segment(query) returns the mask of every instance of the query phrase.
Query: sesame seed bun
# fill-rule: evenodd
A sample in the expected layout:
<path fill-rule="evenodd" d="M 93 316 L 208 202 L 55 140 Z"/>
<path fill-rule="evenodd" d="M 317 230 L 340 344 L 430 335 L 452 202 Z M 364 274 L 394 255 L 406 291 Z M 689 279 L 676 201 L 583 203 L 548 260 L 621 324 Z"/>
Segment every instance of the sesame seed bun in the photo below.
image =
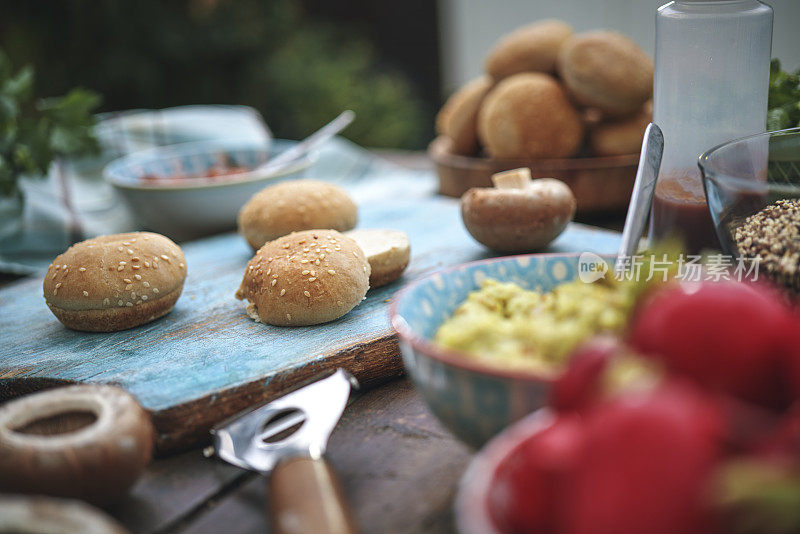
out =
<path fill-rule="evenodd" d="M 410 262 L 410 241 L 403 231 L 383 229 L 361 229 L 347 232 L 344 234 L 353 239 L 362 249 L 370 266 L 371 273 L 369 279 L 369 288 L 376 288 L 392 282 L 400 277 Z"/>
<path fill-rule="evenodd" d="M 253 196 L 238 213 L 238 229 L 255 251 L 268 242 L 295 231 L 323 228 L 345 231 L 354 228 L 357 222 L 357 206 L 344 189 L 332 184 L 315 180 L 294 180 L 281 182 L 266 188 Z"/>
<path fill-rule="evenodd" d="M 187 271 L 183 251 L 173 242 L 159 233 L 135 232 L 96 237 L 76 244 L 57 257 L 49 267 L 43 283 L 44 298 L 52 313 L 68 328 L 84 331 L 107 332 L 122 330 L 141 325 L 167 314 L 180 296 Z"/>
<path fill-rule="evenodd" d="M 567 88 L 576 101 L 583 105 L 595 107 L 608 115 L 620 116 L 636 112 L 652 95 L 654 62 L 635 42 L 621 34 L 609 31 L 592 31 L 573 36 L 566 41 L 559 52 L 558 63 L 558 70 Z"/>
<path fill-rule="evenodd" d="M 570 102 L 564 89 L 552 76 L 540 73 L 522 73 L 508 77 L 495 86 L 485 98 L 478 117 L 478 133 L 488 153 L 495 158 L 552 158 L 569 157 L 575 154 L 582 144 L 584 129 L 581 117 Z"/>
<path fill-rule="evenodd" d="M 483 99 L 490 89 L 493 83 L 489 77 L 483 76 L 469 82 L 451 95 L 442 108 L 436 118 L 437 132 L 448 137 L 453 141 L 453 153 L 465 155 L 472 155 L 478 151 L 478 142 L 476 130 L 477 126 L 477 116 Z"/>
<path fill-rule="evenodd" d="M 363 300 L 369 287 L 370 266 L 361 249 L 354 240 L 334 230 L 308 230 L 293 233 L 269 242 L 260 248 L 248 264 L 240 287 L 236 293 L 236 298 L 250 302 L 246 308 L 248 315 L 256 321 L 279 326 L 299 326 L 325 323 L 343 316 Z"/>
<path fill-rule="evenodd" d="M 559 20 L 547 19 L 530 24 L 519 28 L 499 39 L 490 51 L 485 61 L 485 70 L 496 81 L 521 72 L 538 72 L 551 73 L 555 72 L 556 62 L 559 50 L 564 41 L 572 35 L 572 28 L 567 24 Z"/>

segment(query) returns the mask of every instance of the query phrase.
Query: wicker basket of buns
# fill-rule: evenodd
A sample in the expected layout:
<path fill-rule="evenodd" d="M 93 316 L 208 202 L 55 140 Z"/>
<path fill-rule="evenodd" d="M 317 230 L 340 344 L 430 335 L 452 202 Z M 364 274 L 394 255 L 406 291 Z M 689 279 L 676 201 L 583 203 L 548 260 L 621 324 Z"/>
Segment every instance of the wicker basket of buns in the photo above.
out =
<path fill-rule="evenodd" d="M 556 20 L 544 20 L 522 27 L 501 38 L 487 55 L 484 75 L 464 85 L 449 98 L 437 116 L 437 138 L 429 145 L 429 153 L 436 166 L 440 181 L 440 193 L 458 197 L 470 188 L 490 186 L 492 173 L 521 167 L 529 167 L 533 177 L 554 177 L 563 181 L 574 191 L 579 213 L 619 210 L 627 206 L 632 188 L 644 129 L 650 121 L 653 67 L 652 60 L 630 39 L 613 31 L 597 31 L 575 34 L 567 24 Z"/>

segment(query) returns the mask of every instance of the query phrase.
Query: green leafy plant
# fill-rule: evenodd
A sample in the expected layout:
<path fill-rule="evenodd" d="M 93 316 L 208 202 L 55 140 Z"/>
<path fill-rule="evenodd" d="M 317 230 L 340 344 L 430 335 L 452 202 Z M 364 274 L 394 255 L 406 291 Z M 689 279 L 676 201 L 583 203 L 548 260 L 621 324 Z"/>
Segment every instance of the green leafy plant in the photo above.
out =
<path fill-rule="evenodd" d="M 104 111 L 214 103 L 250 105 L 260 111 L 277 137 L 304 138 L 345 109 L 353 109 L 358 117 L 342 134 L 351 140 L 367 147 L 424 148 L 433 135 L 434 109 L 422 99 L 417 82 L 401 71 L 355 25 L 326 23 L 306 12 L 297 0 L 152 0 L 124 1 L 63 0 L 54 2 L 15 2 L 0 16 L 0 44 L 15 61 L 36 64 L 38 82 L 60 94 L 79 83 L 102 92 Z M 51 50 L 63 51 L 57 62 L 50 59 Z"/>
<path fill-rule="evenodd" d="M 40 99 L 34 97 L 34 71 L 29 65 L 15 72 L 7 55 L 0 50 L 0 195 L 10 196 L 18 193 L 20 177 L 24 175 L 41 176 L 46 175 L 51 164 L 57 158 L 88 153 L 98 150 L 98 144 L 93 132 L 95 122 L 92 112 L 100 103 L 100 97 L 94 92 L 78 88 L 74 89 L 64 96 Z"/>
<path fill-rule="evenodd" d="M 281 105 L 278 110 L 264 109 L 264 116 L 273 129 L 291 138 L 302 138 L 337 115 L 343 109 L 354 109 L 357 118 L 344 134 L 356 142 L 374 147 L 413 146 L 417 140 L 427 138 L 423 126 L 426 120 L 421 103 L 414 95 L 406 80 L 396 72 L 376 69 L 373 53 L 366 42 L 353 38 L 344 43 L 334 38 L 334 33 L 323 28 L 299 30 L 251 71 L 248 85 L 244 88 L 253 101 L 257 101 L 259 92 L 269 87 L 270 94 L 279 95 Z"/>
<path fill-rule="evenodd" d="M 778 59 L 773 59 L 770 66 L 769 92 L 767 126 L 768 131 L 778 130 L 800 126 L 800 69 L 790 73 L 782 70 Z"/>

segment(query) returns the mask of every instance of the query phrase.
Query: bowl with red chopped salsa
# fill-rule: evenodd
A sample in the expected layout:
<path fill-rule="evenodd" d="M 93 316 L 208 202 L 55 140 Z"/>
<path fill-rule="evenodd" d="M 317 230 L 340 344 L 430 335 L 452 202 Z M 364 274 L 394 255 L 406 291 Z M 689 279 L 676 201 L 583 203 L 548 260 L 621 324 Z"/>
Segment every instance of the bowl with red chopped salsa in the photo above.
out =
<path fill-rule="evenodd" d="M 104 170 L 104 175 L 124 201 L 132 215 L 140 226 L 178 240 L 186 240 L 235 229 L 237 213 L 252 195 L 274 182 L 302 177 L 316 159 L 313 154 L 302 158 L 276 171 L 261 171 L 257 167 L 292 146 L 297 142 L 274 139 L 268 147 L 256 141 L 217 141 L 195 142 L 156 148 L 130 154 L 108 164 Z"/>

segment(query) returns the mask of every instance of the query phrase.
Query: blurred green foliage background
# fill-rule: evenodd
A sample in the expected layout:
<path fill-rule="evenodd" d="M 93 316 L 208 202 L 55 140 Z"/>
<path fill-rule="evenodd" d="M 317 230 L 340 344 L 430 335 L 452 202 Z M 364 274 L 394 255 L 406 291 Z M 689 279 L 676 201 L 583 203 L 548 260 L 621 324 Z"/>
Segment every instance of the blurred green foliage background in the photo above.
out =
<path fill-rule="evenodd" d="M 137 108 L 158 108 L 189 104 L 244 104 L 257 108 L 278 137 L 302 138 L 347 108 L 357 111 L 357 118 L 344 135 L 363 145 L 373 147 L 422 148 L 432 136 L 433 110 L 421 100 L 407 78 L 379 61 L 373 45 L 343 25 L 310 20 L 296 0 L 46 0 L 30 2 L 4 0 L 0 24 L 0 43 L 16 66 L 30 63 L 36 68 L 38 97 L 65 93 L 76 85 L 90 88 L 103 94 L 103 111 Z"/>

